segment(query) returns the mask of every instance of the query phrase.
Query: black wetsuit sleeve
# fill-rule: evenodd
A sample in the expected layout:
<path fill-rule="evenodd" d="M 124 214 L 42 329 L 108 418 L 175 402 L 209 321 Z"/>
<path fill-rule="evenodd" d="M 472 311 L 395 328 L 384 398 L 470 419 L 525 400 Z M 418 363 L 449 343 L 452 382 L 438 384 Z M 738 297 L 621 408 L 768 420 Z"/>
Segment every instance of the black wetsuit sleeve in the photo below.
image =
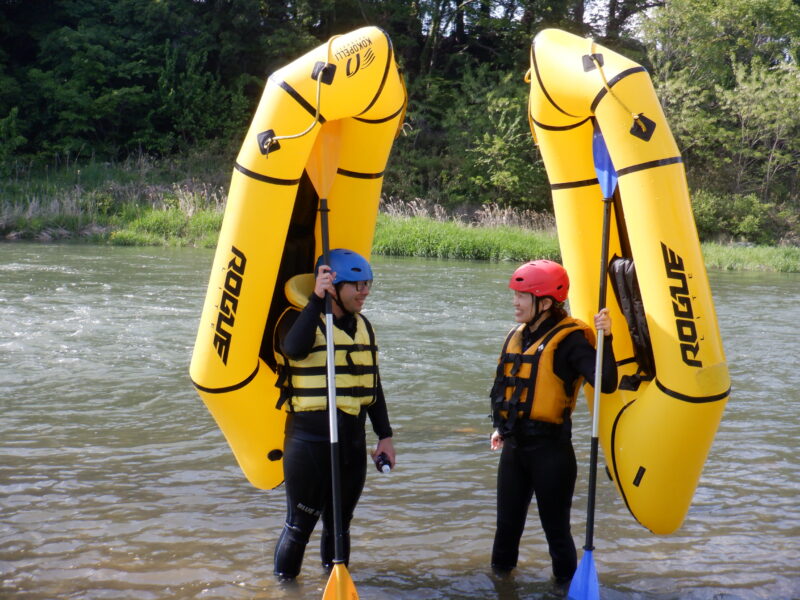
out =
<path fill-rule="evenodd" d="M 279 336 L 281 351 L 292 360 L 302 360 L 308 355 L 313 347 L 317 328 L 320 322 L 320 316 L 324 310 L 324 300 L 312 293 L 308 303 L 295 319 L 291 319 L 289 315 L 280 323 Z"/>
<path fill-rule="evenodd" d="M 565 382 L 570 383 L 581 375 L 590 385 L 594 383 L 595 372 L 596 350 L 586 339 L 583 333 L 579 331 L 575 331 L 567 336 L 559 345 L 556 351 L 554 359 L 554 370 Z M 604 341 L 601 389 L 602 393 L 613 393 L 617 387 L 617 367 L 613 349 L 612 336 L 607 336 Z"/>
<path fill-rule="evenodd" d="M 374 403 L 368 407 L 367 411 L 374 431 L 378 438 L 381 439 L 392 437 L 393 434 L 389 419 L 388 410 L 380 378 L 380 374 L 378 374 L 376 386 L 376 399 Z"/>

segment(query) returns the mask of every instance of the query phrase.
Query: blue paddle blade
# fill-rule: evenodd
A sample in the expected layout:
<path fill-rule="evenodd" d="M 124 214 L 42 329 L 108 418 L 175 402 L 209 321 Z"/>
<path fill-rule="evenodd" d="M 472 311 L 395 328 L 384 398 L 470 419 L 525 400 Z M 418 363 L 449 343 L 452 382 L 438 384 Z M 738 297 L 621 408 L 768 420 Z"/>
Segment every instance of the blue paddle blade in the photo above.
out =
<path fill-rule="evenodd" d="M 570 600 L 600 600 L 599 588 L 599 584 L 593 558 L 592 551 L 585 551 L 571 582 L 567 598 Z"/>
<path fill-rule="evenodd" d="M 602 134 L 598 127 L 595 127 L 593 135 L 593 157 L 596 172 L 604 198 L 608 199 L 613 196 L 617 183 L 618 178 Z"/>

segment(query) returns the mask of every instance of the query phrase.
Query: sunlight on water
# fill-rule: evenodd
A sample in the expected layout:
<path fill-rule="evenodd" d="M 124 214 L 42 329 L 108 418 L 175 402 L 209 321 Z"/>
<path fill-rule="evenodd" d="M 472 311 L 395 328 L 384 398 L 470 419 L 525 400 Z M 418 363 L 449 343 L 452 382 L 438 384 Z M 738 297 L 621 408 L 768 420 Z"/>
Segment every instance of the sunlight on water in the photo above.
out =
<path fill-rule="evenodd" d="M 0 598 L 185 599 L 319 599 L 327 579 L 318 562 L 318 532 L 311 539 L 301 578 L 294 584 L 278 584 L 271 575 L 272 550 L 284 516 L 283 490 L 257 491 L 246 482 L 209 414 L 192 388 L 188 369 L 212 257 L 210 251 L 65 245 L 0 244 L 2 438 L 0 472 Z M 488 567 L 494 524 L 496 454 L 489 452 L 488 393 L 501 340 L 513 323 L 506 281 L 515 265 L 379 258 L 375 260 L 376 283 L 366 311 L 377 328 L 382 370 L 398 452 L 397 470 L 382 476 L 371 469 L 352 529 L 354 543 L 350 571 L 362 599 L 419 600 L 556 598 L 549 580 L 549 559 L 535 512 L 531 512 L 516 576 L 498 581 Z M 787 599 L 800 597 L 800 461 L 797 457 L 800 343 L 792 325 L 800 319 L 800 275 L 714 272 L 710 274 L 733 383 L 733 393 L 684 526 L 672 536 L 654 537 L 633 520 L 607 480 L 599 479 L 594 556 L 605 599 Z M 574 439 L 580 467 L 572 519 L 577 544 L 583 541 L 590 423 L 583 399 L 575 415 Z"/>

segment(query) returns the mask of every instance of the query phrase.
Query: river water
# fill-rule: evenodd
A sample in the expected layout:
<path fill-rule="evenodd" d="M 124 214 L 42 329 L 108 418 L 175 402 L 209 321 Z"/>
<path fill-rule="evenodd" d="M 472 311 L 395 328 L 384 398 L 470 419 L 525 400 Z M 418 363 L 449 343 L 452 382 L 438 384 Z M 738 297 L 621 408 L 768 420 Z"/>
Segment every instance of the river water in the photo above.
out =
<path fill-rule="evenodd" d="M 212 258 L 211 251 L 17 243 L 0 245 L 0 432 L 0 599 L 319 599 L 327 579 L 317 560 L 318 531 L 312 538 L 301 577 L 294 584 L 279 584 L 272 576 L 271 556 L 284 514 L 284 490 L 256 491 L 242 476 L 222 436 L 190 384 L 188 368 Z M 398 457 L 397 469 L 386 476 L 371 470 L 354 522 L 350 571 L 362 599 L 430 600 L 553 598 L 549 561 L 535 510 L 531 512 L 514 578 L 497 581 L 488 567 L 493 530 L 497 454 L 489 451 L 488 391 L 501 339 L 512 323 L 507 279 L 515 264 L 375 258 L 376 284 L 365 312 L 376 326 Z M 657 599 L 800 599 L 800 549 L 799 368 L 800 274 L 710 273 L 734 389 L 686 521 L 673 536 L 656 537 L 634 522 L 604 476 L 599 478 L 594 558 L 604 600 Z M 590 422 L 581 396 L 574 436 L 580 468 L 572 520 L 577 545 L 583 545 Z"/>

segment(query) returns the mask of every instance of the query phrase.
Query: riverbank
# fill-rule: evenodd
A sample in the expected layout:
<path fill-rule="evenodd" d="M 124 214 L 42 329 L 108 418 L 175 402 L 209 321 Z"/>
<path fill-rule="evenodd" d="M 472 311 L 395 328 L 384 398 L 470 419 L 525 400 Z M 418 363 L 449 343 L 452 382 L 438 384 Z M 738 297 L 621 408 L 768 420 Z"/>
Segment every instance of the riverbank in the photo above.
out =
<path fill-rule="evenodd" d="M 398 214 L 397 206 L 384 206 L 377 223 L 373 249 L 377 255 L 429 257 L 453 259 L 505 261 L 517 262 L 535 258 L 561 259 L 554 225 L 544 216 L 524 215 L 489 207 L 477 212 L 477 223 L 441 215 L 429 216 L 419 209 L 408 214 Z M 119 215 L 94 214 L 90 217 L 60 205 L 32 211 L 29 216 L 4 213 L 0 219 L 0 230 L 5 241 L 30 240 L 44 242 L 77 241 L 125 246 L 185 246 L 214 248 L 222 221 L 221 202 L 212 208 L 198 208 L 195 197 L 177 188 L 172 206 L 132 211 Z M 800 248 L 728 244 L 705 242 L 702 247 L 707 267 L 711 269 L 753 271 L 800 272 Z"/>
<path fill-rule="evenodd" d="M 230 177 L 227 165 L 232 164 L 238 148 L 221 145 L 198 148 L 186 156 L 156 160 L 142 153 L 120 162 L 81 161 L 68 155 L 47 166 L 15 163 L 5 178 L 0 179 L 0 241 L 28 240 L 44 242 L 73 241 L 130 246 L 186 246 L 215 248 L 222 219 Z M 374 253 L 385 255 L 446 258 L 472 260 L 521 261 L 536 257 L 560 260 L 560 254 L 553 215 L 486 204 L 452 209 L 418 199 L 407 201 L 391 198 L 382 202 L 374 242 Z M 707 242 L 702 245 L 707 266 L 714 269 L 789 272 L 800 272 L 800 247 Z"/>

